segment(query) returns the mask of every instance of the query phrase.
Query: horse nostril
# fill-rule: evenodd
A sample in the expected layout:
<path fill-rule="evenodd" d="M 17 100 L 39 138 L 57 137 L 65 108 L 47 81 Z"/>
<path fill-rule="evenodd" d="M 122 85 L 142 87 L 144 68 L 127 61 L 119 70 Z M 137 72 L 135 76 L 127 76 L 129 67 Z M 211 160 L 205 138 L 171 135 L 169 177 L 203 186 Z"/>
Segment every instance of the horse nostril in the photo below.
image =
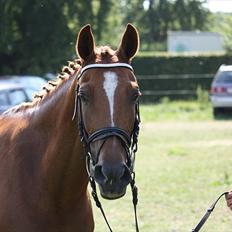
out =
<path fill-rule="evenodd" d="M 94 177 L 96 181 L 100 184 L 104 184 L 107 183 L 111 185 L 114 183 L 123 183 L 123 185 L 126 185 L 130 183 L 131 179 L 131 175 L 129 170 L 127 166 L 125 165 L 114 166 L 114 167 L 106 165 L 101 165 L 99 164 L 95 166 L 94 171 Z"/>
<path fill-rule="evenodd" d="M 105 176 L 102 171 L 102 165 L 96 165 L 94 169 L 94 177 L 98 183 L 104 183 L 105 179 Z"/>

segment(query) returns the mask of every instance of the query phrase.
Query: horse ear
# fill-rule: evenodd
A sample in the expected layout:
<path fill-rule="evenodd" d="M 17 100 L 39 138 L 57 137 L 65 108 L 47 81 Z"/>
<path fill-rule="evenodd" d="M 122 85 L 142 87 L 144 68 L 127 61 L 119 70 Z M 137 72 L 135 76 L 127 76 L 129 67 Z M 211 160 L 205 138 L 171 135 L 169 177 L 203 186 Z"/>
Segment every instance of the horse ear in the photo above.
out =
<path fill-rule="evenodd" d="M 125 31 L 124 31 L 119 48 L 118 49 L 118 55 L 121 56 L 129 61 L 135 56 L 139 48 L 139 35 L 137 30 L 132 24 L 128 24 Z"/>
<path fill-rule="evenodd" d="M 88 25 L 84 26 L 80 31 L 78 35 L 76 46 L 76 51 L 79 56 L 82 60 L 87 60 L 90 56 L 94 54 L 95 46 L 95 41 L 92 32 L 91 27 L 88 23 Z"/>

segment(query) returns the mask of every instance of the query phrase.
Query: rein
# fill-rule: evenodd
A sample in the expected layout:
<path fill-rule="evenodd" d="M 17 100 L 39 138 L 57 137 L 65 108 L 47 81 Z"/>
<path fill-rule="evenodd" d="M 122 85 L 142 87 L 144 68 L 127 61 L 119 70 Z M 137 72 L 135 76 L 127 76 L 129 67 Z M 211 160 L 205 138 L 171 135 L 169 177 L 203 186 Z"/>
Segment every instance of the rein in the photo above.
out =
<path fill-rule="evenodd" d="M 210 215 L 213 211 L 218 202 L 221 198 L 222 197 L 227 194 L 229 193 L 227 192 L 223 192 L 225 193 L 222 193 L 210 207 L 210 209 L 209 207 L 205 214 L 197 225 L 192 231 L 192 232 L 196 232 L 200 231 L 200 230 L 205 223 L 209 217 Z"/>
<path fill-rule="evenodd" d="M 76 88 L 75 97 L 75 106 L 74 110 L 73 119 L 74 120 L 78 111 L 78 121 L 79 133 L 81 141 L 85 149 L 86 153 L 86 168 L 88 175 L 90 184 L 92 191 L 92 196 L 97 206 L 100 210 L 107 225 L 110 231 L 112 232 L 112 230 L 107 219 L 100 201 L 97 194 L 96 185 L 94 177 L 92 174 L 91 165 L 97 164 L 99 155 L 102 148 L 107 139 L 113 136 L 117 137 L 121 141 L 126 152 L 127 158 L 126 168 L 127 168 L 130 174 L 131 178 L 130 184 L 132 193 L 132 199 L 134 210 L 136 232 L 139 232 L 139 229 L 137 215 L 138 190 L 135 184 L 135 176 L 134 169 L 135 155 L 137 151 L 138 136 L 139 132 L 140 117 L 139 110 L 139 103 L 135 103 L 135 120 L 132 135 L 128 135 L 128 133 L 122 129 L 117 127 L 108 127 L 102 128 L 96 131 L 91 134 L 88 134 L 83 120 L 82 103 L 80 98 L 78 95 L 79 87 L 79 83 Z M 82 68 L 77 76 L 78 80 L 82 77 L 83 73 L 88 70 L 94 68 L 107 68 L 122 67 L 130 69 L 133 73 L 133 69 L 131 65 L 124 63 L 111 63 L 109 64 L 91 64 L 86 66 Z M 92 142 L 98 141 L 99 140 L 103 140 L 103 141 L 98 151 L 96 160 L 94 160 L 91 150 L 90 146 Z"/>

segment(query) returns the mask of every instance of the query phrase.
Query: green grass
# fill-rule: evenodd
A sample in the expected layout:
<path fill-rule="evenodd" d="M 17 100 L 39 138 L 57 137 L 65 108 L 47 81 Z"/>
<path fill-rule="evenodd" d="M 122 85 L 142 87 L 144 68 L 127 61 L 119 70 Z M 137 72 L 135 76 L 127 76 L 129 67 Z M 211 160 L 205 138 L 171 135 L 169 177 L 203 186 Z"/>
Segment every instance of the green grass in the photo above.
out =
<path fill-rule="evenodd" d="M 201 113 L 196 103 L 192 102 L 188 102 L 181 104 L 177 102 L 172 103 L 168 102 L 168 110 L 164 105 L 146 106 L 141 106 L 141 116 L 143 120 L 139 143 L 139 149 L 136 162 L 136 174 L 137 184 L 139 188 L 139 198 L 138 213 L 139 217 L 140 231 L 145 232 L 190 232 L 202 217 L 206 210 L 220 193 L 224 191 L 232 188 L 232 122 L 228 121 L 213 121 L 210 107 L 206 107 Z M 114 231 L 121 232 L 135 232 L 133 209 L 131 201 L 131 193 L 129 187 L 125 198 L 113 201 L 109 201 L 101 199 L 107 216 Z M 222 199 L 201 231 L 202 232 L 232 232 L 232 213 L 226 206 L 224 199 Z M 95 221 L 95 232 L 109 231 L 108 230 L 98 209 L 93 204 Z M 155 115 L 162 112 L 162 115 Z"/>
<path fill-rule="evenodd" d="M 190 121 L 195 120 L 211 120 L 213 119 L 212 110 L 210 103 L 206 102 L 207 103 L 203 103 L 195 101 L 173 101 L 171 102 L 166 99 L 162 99 L 164 100 L 160 104 L 146 105 L 141 105 L 140 109 L 143 121 L 147 122 L 148 121 L 162 121 L 169 120 L 173 121 L 180 120 Z"/>

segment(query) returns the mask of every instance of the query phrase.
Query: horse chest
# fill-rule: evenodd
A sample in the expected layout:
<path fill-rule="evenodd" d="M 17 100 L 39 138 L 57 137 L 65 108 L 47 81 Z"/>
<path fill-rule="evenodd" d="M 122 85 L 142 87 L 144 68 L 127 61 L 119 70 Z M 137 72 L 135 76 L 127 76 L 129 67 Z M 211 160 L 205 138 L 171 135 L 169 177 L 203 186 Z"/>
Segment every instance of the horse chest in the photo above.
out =
<path fill-rule="evenodd" d="M 29 208 L 23 206 L 17 205 L 17 202 L 12 202 L 11 207 L 5 210 L 0 213 L 0 231 L 3 232 L 42 232 L 40 231 L 47 232 L 93 232 L 94 225 L 93 222 L 92 212 L 90 207 L 84 209 L 84 211 L 79 209 L 79 210 L 75 212 L 57 213 L 52 214 L 51 212 L 33 212 L 30 206 Z"/>

